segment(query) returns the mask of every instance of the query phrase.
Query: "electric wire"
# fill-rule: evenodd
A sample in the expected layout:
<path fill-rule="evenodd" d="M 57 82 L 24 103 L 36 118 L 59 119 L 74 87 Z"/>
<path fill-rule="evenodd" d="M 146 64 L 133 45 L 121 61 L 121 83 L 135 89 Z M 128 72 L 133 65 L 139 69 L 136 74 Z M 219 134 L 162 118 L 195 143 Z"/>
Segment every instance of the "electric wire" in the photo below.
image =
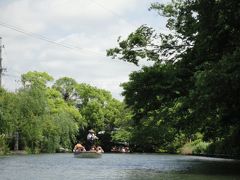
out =
<path fill-rule="evenodd" d="M 116 12 L 111 9 L 106 7 L 100 3 L 95 1 L 96 0 L 90 0 L 90 1 L 103 9 L 104 9 L 120 19 L 124 20 L 126 23 L 137 29 L 138 28 L 140 27 L 136 25 L 135 25 L 131 22 L 122 16 L 120 15 Z M 170 32 L 169 30 L 165 30 L 161 28 L 157 28 L 161 31 L 169 34 Z"/>
<path fill-rule="evenodd" d="M 133 24 L 127 20 L 122 16 L 117 13 L 111 9 L 106 7 L 100 3 L 93 0 L 90 0 L 91 2 L 105 10 L 109 12 L 120 19 L 124 20 L 126 22 L 130 25 L 136 28 L 137 26 Z"/>
<path fill-rule="evenodd" d="M 68 49 L 73 50 L 88 51 L 96 54 L 100 54 L 102 55 L 104 54 L 96 51 L 94 51 L 90 49 L 82 48 L 71 45 L 60 43 L 56 41 L 52 40 L 45 36 L 38 34 L 30 32 L 27 31 L 19 27 L 8 24 L 4 22 L 0 21 L 0 26 L 2 26 L 9 29 L 13 30 L 26 35 L 33 38 L 42 40 L 52 44 L 54 44 Z"/>

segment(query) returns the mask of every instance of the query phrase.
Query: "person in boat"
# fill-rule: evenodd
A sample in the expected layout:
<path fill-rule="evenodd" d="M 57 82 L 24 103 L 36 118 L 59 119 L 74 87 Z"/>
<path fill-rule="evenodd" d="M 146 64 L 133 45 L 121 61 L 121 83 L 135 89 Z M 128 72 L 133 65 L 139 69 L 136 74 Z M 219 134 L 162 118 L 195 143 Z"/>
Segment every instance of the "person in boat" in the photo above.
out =
<path fill-rule="evenodd" d="M 86 150 L 84 146 L 83 146 L 80 142 L 76 144 L 73 150 L 73 152 L 85 152 Z"/>
<path fill-rule="evenodd" d="M 114 146 L 111 148 L 111 152 L 117 152 L 117 148 L 118 147 Z"/>
<path fill-rule="evenodd" d="M 104 151 L 101 146 L 97 146 L 96 148 L 96 152 L 99 153 L 104 153 Z"/>
<path fill-rule="evenodd" d="M 96 152 L 96 146 L 94 145 L 90 148 L 90 152 Z"/>
<path fill-rule="evenodd" d="M 121 152 L 125 153 L 126 151 L 125 147 L 121 147 L 120 153 Z"/>
<path fill-rule="evenodd" d="M 88 134 L 87 137 L 87 144 L 86 148 L 88 152 L 92 147 L 93 147 L 96 140 L 99 139 L 95 134 L 94 130 L 90 129 Z"/>

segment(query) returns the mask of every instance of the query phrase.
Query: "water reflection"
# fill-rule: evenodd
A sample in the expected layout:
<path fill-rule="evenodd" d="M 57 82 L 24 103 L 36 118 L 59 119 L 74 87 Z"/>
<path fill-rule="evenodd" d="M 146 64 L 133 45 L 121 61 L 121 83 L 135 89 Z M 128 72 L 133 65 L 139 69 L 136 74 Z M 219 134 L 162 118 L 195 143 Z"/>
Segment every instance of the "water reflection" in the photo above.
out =
<path fill-rule="evenodd" d="M 240 179 L 240 161 L 211 158 L 191 156 L 166 155 L 146 154 L 105 154 L 99 159 L 86 159 L 74 158 L 72 154 L 46 154 L 42 155 L 16 156 L 0 157 L 0 179 L 22 180 L 29 179 L 49 179 L 53 180 L 66 179 L 72 180 L 77 179 L 128 179 L 130 180 L 145 179 L 153 180 L 158 179 L 202 179 L 206 180 L 209 179 Z"/>

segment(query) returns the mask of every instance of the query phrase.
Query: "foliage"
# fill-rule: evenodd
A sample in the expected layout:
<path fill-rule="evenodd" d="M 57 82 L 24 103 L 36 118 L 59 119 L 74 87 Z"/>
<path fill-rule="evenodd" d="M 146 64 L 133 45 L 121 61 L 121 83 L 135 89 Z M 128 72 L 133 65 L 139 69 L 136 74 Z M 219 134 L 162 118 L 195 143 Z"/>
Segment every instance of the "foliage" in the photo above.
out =
<path fill-rule="evenodd" d="M 17 101 L 17 97 L 14 93 L 10 93 L 4 90 L 5 89 L 0 89 L 0 134 L 4 134 L 8 136 L 12 134 L 11 133 L 14 129 L 15 128 L 14 125 L 17 115 L 18 117 L 18 112 L 16 107 Z"/>
<path fill-rule="evenodd" d="M 205 142 L 200 139 L 198 139 L 192 142 L 188 143 L 187 143 L 182 147 L 180 149 L 180 153 L 183 154 L 196 154 L 209 155 L 208 153 L 208 149 L 211 144 L 212 143 Z"/>
<path fill-rule="evenodd" d="M 240 132 L 238 128 L 240 127 L 235 127 L 232 134 L 229 135 L 225 138 L 219 139 L 215 141 L 211 144 L 210 145 L 207 150 L 207 153 L 210 154 L 225 155 L 223 154 L 231 155 L 228 157 L 232 157 L 236 156 L 239 157 L 240 146 L 239 144 Z"/>
<path fill-rule="evenodd" d="M 171 146 L 177 148 L 175 145 L 177 139 L 183 135 L 185 142 L 191 140 L 195 133 L 200 132 L 203 134 L 203 140 L 231 144 L 228 148 L 235 152 L 238 147 L 237 143 L 233 140 L 235 135 L 239 133 L 240 107 L 239 91 L 240 93 L 239 79 L 240 75 L 239 56 L 240 25 L 239 24 L 240 2 L 233 0 L 204 0 L 200 1 L 194 0 L 172 0 L 172 2 L 167 4 L 162 4 L 157 2 L 153 3 L 149 9 L 156 11 L 162 16 L 167 18 L 167 26 L 169 33 L 159 33 L 152 28 L 144 25 L 139 28 L 125 39 L 118 38 L 118 47 L 107 50 L 107 55 L 116 58 L 138 65 L 140 61 L 149 60 L 155 62 L 152 66 L 144 67 L 139 71 L 130 74 L 130 81 L 123 84 L 124 93 L 126 106 L 133 111 L 133 134 L 132 139 L 136 146 L 140 146 L 146 150 L 163 149 Z M 195 151 L 200 153 L 206 150 L 208 144 L 200 142 L 190 145 L 195 147 Z M 230 153 L 230 150 L 223 153 Z"/>
<path fill-rule="evenodd" d="M 185 141 L 184 145 L 178 148 L 178 152 L 182 154 L 195 154 L 208 155 L 208 150 L 209 146 L 213 143 L 203 141 L 203 135 L 201 133 L 197 132 L 196 134 L 192 135 L 191 139 L 188 139 L 187 142 Z"/>
<path fill-rule="evenodd" d="M 7 145 L 6 135 L 2 134 L 0 134 L 0 155 L 2 155 L 8 153 L 9 149 Z"/>
<path fill-rule="evenodd" d="M 76 90 L 75 90 L 77 83 L 74 79 L 66 77 L 65 77 L 58 79 L 53 86 L 53 88 L 54 88 L 59 91 L 62 95 L 65 101 L 75 100 L 73 99 L 75 99 L 77 95 L 76 94 Z"/>
<path fill-rule="evenodd" d="M 38 71 L 31 72 L 31 71 L 27 73 L 22 75 L 21 80 L 22 83 L 25 88 L 28 87 L 35 87 L 42 88 L 46 87 L 47 83 L 48 82 L 53 80 L 53 79 L 50 75 L 45 72 L 36 72 Z"/>
<path fill-rule="evenodd" d="M 79 138 L 82 142 L 86 142 L 86 136 L 88 129 L 95 129 L 95 131 L 102 131 L 106 133 L 102 135 L 99 135 L 100 139 L 99 143 L 107 150 L 109 150 L 112 148 L 108 146 L 111 145 L 112 140 L 111 133 L 115 128 L 120 126 L 120 122 L 129 119 L 128 111 L 124 107 L 123 103 L 119 102 L 118 100 L 114 99 L 108 91 L 101 89 L 96 88 L 86 84 L 78 84 L 76 87 L 76 93 L 78 96 L 76 99 L 76 104 L 83 118 L 88 124 L 80 129 L 80 138 Z"/>
<path fill-rule="evenodd" d="M 22 75 L 22 79 L 23 87 L 13 94 L 1 88 L 0 90 L 0 153 L 7 153 L 8 149 L 13 150 L 24 150 L 29 153 L 51 152 L 55 152 L 60 149 L 71 150 L 76 142 L 80 140 L 84 142 L 86 138 L 86 134 L 89 128 L 93 128 L 97 131 L 102 131 L 107 133 L 101 135 L 98 143 L 104 143 L 110 146 L 112 141 L 111 132 L 121 121 L 127 114 L 122 103 L 112 97 L 108 91 L 96 88 L 86 84 L 78 84 L 74 79 L 66 77 L 58 79 L 53 86 L 49 88 L 48 83 L 54 79 L 45 72 L 35 72 L 26 73 Z M 111 146 L 107 148 L 110 150 Z"/>

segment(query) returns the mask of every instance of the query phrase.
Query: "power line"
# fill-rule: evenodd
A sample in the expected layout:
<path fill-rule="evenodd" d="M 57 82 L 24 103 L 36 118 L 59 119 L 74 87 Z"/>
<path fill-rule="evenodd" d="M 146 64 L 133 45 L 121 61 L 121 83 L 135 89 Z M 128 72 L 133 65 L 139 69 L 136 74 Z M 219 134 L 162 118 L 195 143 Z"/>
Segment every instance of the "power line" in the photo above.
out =
<path fill-rule="evenodd" d="M 136 28 L 140 27 L 133 24 L 133 23 L 128 20 L 124 19 L 126 18 L 120 15 L 116 12 L 111 9 L 106 7 L 100 3 L 95 1 L 96 0 L 90 0 L 90 1 L 103 9 L 104 9 L 112 14 L 117 17 L 123 20 L 133 27 Z M 170 31 L 162 29 L 161 27 L 160 29 L 161 31 L 169 33 Z"/>
<path fill-rule="evenodd" d="M 14 78 L 18 78 L 20 77 L 12 74 L 4 73 L 3 72 L 3 76 L 5 76 Z"/>
<path fill-rule="evenodd" d="M 94 1 L 95 0 L 90 0 L 90 1 L 103 9 L 107 10 L 109 12 L 115 16 L 123 20 L 129 24 L 130 25 L 136 28 L 137 26 L 133 24 L 127 20 L 122 16 L 117 13 L 111 9 L 104 6 L 98 2 Z"/>
<path fill-rule="evenodd" d="M 13 30 L 26 35 L 33 38 L 42 40 L 47 42 L 53 44 L 69 49 L 74 50 L 78 50 L 83 51 L 83 50 L 91 52 L 96 54 L 100 54 L 102 55 L 104 54 L 96 51 L 94 51 L 90 49 L 82 48 L 71 45 L 60 43 L 52 40 L 45 36 L 38 34 L 26 31 L 23 29 L 19 27 L 8 24 L 4 22 L 0 21 L 0 26 L 2 26 L 9 29 Z"/>
<path fill-rule="evenodd" d="M 44 36 L 30 32 L 28 32 L 18 27 L 7 24 L 3 22 L 0 22 L 0 25 L 7 28 L 11 29 L 24 34 L 31 37 L 46 41 L 50 43 L 52 43 L 66 48 L 73 49 L 77 49 L 82 50 L 82 48 L 78 48 L 74 47 L 75 48 L 59 43 L 55 41 L 53 41 Z"/>

